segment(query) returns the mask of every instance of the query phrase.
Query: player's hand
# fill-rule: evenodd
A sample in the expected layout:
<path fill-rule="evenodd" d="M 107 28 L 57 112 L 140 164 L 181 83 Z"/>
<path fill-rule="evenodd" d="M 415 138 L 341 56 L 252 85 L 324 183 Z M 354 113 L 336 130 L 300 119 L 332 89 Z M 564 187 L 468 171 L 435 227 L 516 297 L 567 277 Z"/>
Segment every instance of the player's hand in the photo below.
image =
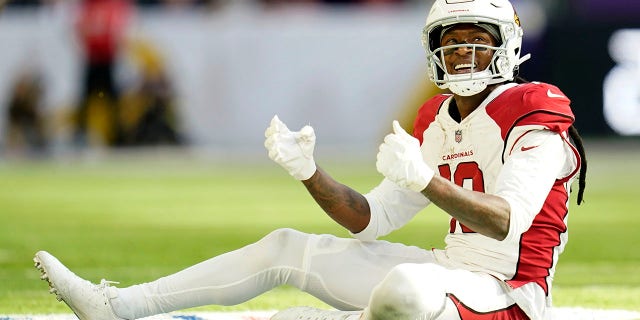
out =
<path fill-rule="evenodd" d="M 424 162 L 418 140 L 406 132 L 397 121 L 393 121 L 393 127 L 394 133 L 388 134 L 379 148 L 376 165 L 377 170 L 381 173 L 388 179 L 400 186 L 418 192 L 424 190 L 434 175 L 434 171 Z"/>
<path fill-rule="evenodd" d="M 290 175 L 299 180 L 307 180 L 316 172 L 316 165 L 313 156 L 316 138 L 313 128 L 307 125 L 299 131 L 293 132 L 275 115 L 271 121 L 270 126 L 266 129 L 265 134 L 266 139 L 264 144 L 268 152 L 269 157 L 288 171 Z"/>

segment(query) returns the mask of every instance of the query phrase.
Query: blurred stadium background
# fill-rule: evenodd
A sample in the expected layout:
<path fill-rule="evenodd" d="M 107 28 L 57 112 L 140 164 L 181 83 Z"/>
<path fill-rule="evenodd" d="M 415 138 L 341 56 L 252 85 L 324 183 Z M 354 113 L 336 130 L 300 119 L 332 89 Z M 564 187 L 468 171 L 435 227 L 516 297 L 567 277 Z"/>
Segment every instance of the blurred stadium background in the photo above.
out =
<path fill-rule="evenodd" d="M 323 147 L 355 153 L 372 153 L 393 118 L 404 119 L 409 127 L 413 110 L 434 91 L 426 79 L 425 56 L 420 44 L 421 30 L 431 1 L 399 0 L 344 1 L 278 0 L 197 1 L 181 0 L 127 2 L 123 0 L 17 0 L 7 2 L 0 18 L 0 116 L 0 144 L 3 157 L 30 154 L 53 157 L 88 148 L 171 145 L 180 145 L 227 153 L 261 149 L 263 129 L 275 113 L 294 128 L 311 122 L 320 136 Z M 525 32 L 524 52 L 532 52 L 533 58 L 523 65 L 521 74 L 527 78 L 556 84 L 572 99 L 579 129 L 584 136 L 611 137 L 640 134 L 640 102 L 640 55 L 640 2 L 629 0 L 515 1 Z"/>
<path fill-rule="evenodd" d="M 97 278 L 110 269 L 124 282 L 144 281 L 256 239 L 274 227 L 303 225 L 313 232 L 341 232 L 316 212 L 313 218 L 291 217 L 291 211 L 319 211 L 308 196 L 267 161 L 263 146 L 263 132 L 274 113 L 295 129 L 309 123 L 316 128 L 318 158 L 364 192 L 378 181 L 374 163 L 378 142 L 390 129 L 392 119 L 400 119 L 409 129 L 415 109 L 437 90 L 428 83 L 420 35 L 431 1 L 403 0 L 318 1 L 254 0 L 139 0 L 17 0 L 1 2 L 0 24 L 0 220 L 0 313 L 61 310 L 41 305 L 46 293 L 28 264 L 34 251 L 49 246 L 71 257 L 71 263 Z M 637 211 L 640 204 L 636 185 L 640 164 L 640 0 L 513 0 L 525 29 L 524 53 L 532 52 L 532 59 L 523 65 L 521 76 L 558 85 L 572 100 L 578 128 L 584 137 L 592 165 L 588 182 L 586 208 L 579 207 L 575 235 L 558 272 L 562 305 L 589 305 L 640 310 L 638 268 L 640 260 Z M 246 225 L 256 214 L 274 214 L 246 232 L 221 232 Z M 391 239 L 412 242 L 426 226 L 421 225 Z M 82 223 L 97 228 L 91 221 L 107 224 L 105 232 L 83 231 Z M 194 238 L 178 246 L 185 236 L 164 237 L 156 232 L 187 233 Z M 86 244 L 96 237 L 107 240 L 104 248 Z M 147 257 L 126 252 L 134 242 Z M 159 243 L 176 257 L 172 259 L 156 248 Z M 97 211 L 103 218 L 96 220 L 83 214 Z M 622 232 L 598 228 L 620 224 Z M 246 202 L 239 209 L 223 200 Z M 165 208 L 171 208 L 184 220 L 177 221 Z M 136 219 L 122 231 L 128 214 Z M 420 245 L 438 245 L 439 236 Z M 50 229 L 52 221 L 67 234 Z M 197 213 L 185 219 L 182 215 L 193 210 Z M 222 213 L 234 211 L 234 220 Z M 216 241 L 226 242 L 211 251 Z M 174 195 L 177 202 L 163 203 Z M 256 176 L 268 182 L 255 183 Z M 218 192 L 225 196 L 206 198 Z M 89 263 L 81 256 L 91 255 Z"/>

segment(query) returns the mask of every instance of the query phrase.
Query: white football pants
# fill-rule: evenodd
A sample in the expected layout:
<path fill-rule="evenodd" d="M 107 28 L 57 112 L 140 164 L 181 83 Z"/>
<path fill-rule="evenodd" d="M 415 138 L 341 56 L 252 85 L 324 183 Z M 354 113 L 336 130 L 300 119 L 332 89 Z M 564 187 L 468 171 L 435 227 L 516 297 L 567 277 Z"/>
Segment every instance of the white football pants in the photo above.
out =
<path fill-rule="evenodd" d="M 234 305 L 244 302 L 278 286 L 287 284 L 298 288 L 341 310 L 365 310 L 365 318 L 373 320 L 459 319 L 458 311 L 450 296 L 479 312 L 489 312 L 506 308 L 515 303 L 506 295 L 503 283 L 492 277 L 461 270 L 451 270 L 438 265 L 431 251 L 412 246 L 382 241 L 363 242 L 355 239 L 323 235 L 307 234 L 290 229 L 279 229 L 269 234 L 257 242 L 242 248 L 207 260 L 176 273 L 152 282 L 111 290 L 111 303 L 116 314 L 126 319 L 134 319 L 204 305 Z"/>

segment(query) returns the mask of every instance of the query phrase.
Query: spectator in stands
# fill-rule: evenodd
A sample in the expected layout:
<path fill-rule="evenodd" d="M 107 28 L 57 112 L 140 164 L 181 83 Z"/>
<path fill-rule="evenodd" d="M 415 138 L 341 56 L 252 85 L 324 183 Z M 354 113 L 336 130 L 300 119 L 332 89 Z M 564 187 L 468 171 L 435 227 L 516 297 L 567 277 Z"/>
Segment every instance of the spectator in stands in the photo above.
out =
<path fill-rule="evenodd" d="M 26 70 L 19 74 L 11 93 L 7 110 L 6 121 L 5 146 L 7 155 L 41 155 L 45 153 L 47 145 L 44 122 L 41 107 L 42 86 L 40 80 L 36 73 L 30 70 Z"/>
<path fill-rule="evenodd" d="M 78 37 L 84 54 L 84 67 L 82 95 L 76 114 L 76 123 L 75 142 L 82 146 L 87 143 L 88 126 L 92 101 L 101 101 L 107 108 L 106 116 L 107 123 L 105 127 L 107 132 L 103 132 L 103 142 L 108 145 L 118 145 L 121 141 L 120 130 L 117 124 L 118 111 L 116 102 L 119 96 L 114 79 L 114 70 L 116 59 L 120 49 L 120 45 L 133 13 L 133 4 L 128 0 L 83 0 L 80 7 L 76 23 Z"/>

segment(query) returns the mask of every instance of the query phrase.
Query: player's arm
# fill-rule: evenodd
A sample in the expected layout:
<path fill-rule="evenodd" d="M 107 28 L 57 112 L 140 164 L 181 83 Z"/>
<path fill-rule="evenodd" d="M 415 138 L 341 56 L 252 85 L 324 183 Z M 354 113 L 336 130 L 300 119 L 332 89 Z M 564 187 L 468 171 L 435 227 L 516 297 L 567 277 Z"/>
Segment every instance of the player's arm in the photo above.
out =
<path fill-rule="evenodd" d="M 306 126 L 298 131 L 291 131 L 276 115 L 272 120 L 270 125 L 265 132 L 265 146 L 269 153 L 269 157 L 284 168 L 296 179 L 302 181 L 311 195 L 324 211 L 334 220 L 353 233 L 357 233 L 365 229 L 370 219 L 370 211 L 368 202 L 362 194 L 338 182 L 323 170 L 316 166 L 313 156 L 315 144 L 315 134 L 312 127 Z"/>
<path fill-rule="evenodd" d="M 323 170 L 318 167 L 315 173 L 307 180 L 301 180 L 311 195 L 322 209 L 335 221 L 353 233 L 358 233 L 366 228 L 370 219 L 370 210 L 368 202 L 362 194 L 335 180 Z"/>
<path fill-rule="evenodd" d="M 388 179 L 403 187 L 419 192 L 460 222 L 476 232 L 498 240 L 503 240 L 509 236 L 513 237 L 518 233 L 526 229 L 542 206 L 544 200 L 565 162 L 562 146 L 562 142 L 557 134 L 553 133 L 528 134 L 520 143 L 526 142 L 531 144 L 509 157 L 498 179 L 496 195 L 467 190 L 442 177 L 435 176 L 433 171 L 423 160 L 418 140 L 406 133 L 397 122 L 394 122 L 394 132 L 386 136 L 378 154 L 377 169 Z M 534 145 L 535 149 L 527 149 Z M 523 148 L 517 144 L 516 148 Z"/>
<path fill-rule="evenodd" d="M 393 125 L 394 132 L 386 136 L 377 156 L 376 167 L 385 177 L 400 186 L 423 194 L 432 202 L 462 223 L 476 232 L 500 240 L 505 238 L 509 230 L 509 220 L 510 210 L 508 202 L 497 196 L 467 190 L 442 177 L 435 176 L 434 172 L 424 161 L 420 147 L 419 141 L 401 128 L 398 122 L 394 120 Z"/>
<path fill-rule="evenodd" d="M 558 180 L 569 179 L 574 175 L 578 161 L 569 145 L 560 134 L 544 129 L 531 130 L 526 127 L 515 127 L 511 134 L 515 142 L 507 144 L 510 146 L 505 162 L 496 180 L 495 194 L 506 200 L 510 206 L 510 222 L 509 231 L 506 241 L 518 241 L 522 233 L 528 230 L 536 216 L 543 206 L 553 186 Z"/>
<path fill-rule="evenodd" d="M 468 227 L 474 231 L 489 237 L 499 240 L 503 240 L 507 235 L 509 231 L 510 221 L 510 205 L 506 200 L 498 196 L 469 190 L 463 188 L 446 179 L 439 176 L 434 176 L 429 183 L 421 192 L 435 204 L 461 223 Z"/>
<path fill-rule="evenodd" d="M 566 157 L 571 151 L 566 149 L 566 145 L 560 135 L 551 131 L 542 129 L 530 130 L 526 128 L 516 128 L 512 134 L 518 137 L 512 146 L 497 180 L 495 195 L 471 191 L 460 187 L 441 177 L 434 177 L 422 192 L 426 196 L 433 202 L 470 229 L 499 240 L 517 240 L 522 232 L 527 230 L 542 207 L 555 181 L 571 172 L 575 166 L 574 159 Z"/>
<path fill-rule="evenodd" d="M 502 198 L 478 192 L 467 190 L 442 177 L 436 176 L 434 172 L 424 161 L 419 141 L 404 130 L 397 121 L 393 121 L 393 133 L 387 135 L 380 147 L 377 159 L 376 166 L 379 172 L 399 186 L 421 193 L 439 207 L 466 226 L 479 233 L 500 240 L 505 238 L 509 230 L 509 204 Z"/>

